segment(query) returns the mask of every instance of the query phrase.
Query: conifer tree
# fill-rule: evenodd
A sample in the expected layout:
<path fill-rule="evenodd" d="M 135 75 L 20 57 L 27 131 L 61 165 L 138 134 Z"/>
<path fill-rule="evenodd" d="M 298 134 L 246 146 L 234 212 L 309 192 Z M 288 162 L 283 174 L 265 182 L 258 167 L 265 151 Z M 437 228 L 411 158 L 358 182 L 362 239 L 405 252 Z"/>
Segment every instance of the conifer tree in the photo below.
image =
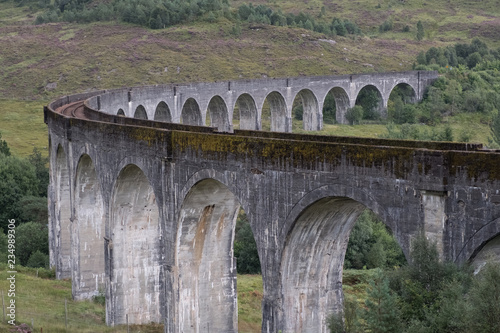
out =
<path fill-rule="evenodd" d="M 423 25 L 421 21 L 418 21 L 417 26 L 417 30 L 416 39 L 420 41 L 421 40 L 424 38 L 424 29 Z"/>
<path fill-rule="evenodd" d="M 383 333 L 400 332 L 401 330 L 400 312 L 397 302 L 397 297 L 390 291 L 388 281 L 381 269 L 377 269 L 373 279 L 370 283 L 370 288 L 365 302 L 366 308 L 363 312 L 362 315 L 365 321 L 365 327 L 372 333 Z"/>

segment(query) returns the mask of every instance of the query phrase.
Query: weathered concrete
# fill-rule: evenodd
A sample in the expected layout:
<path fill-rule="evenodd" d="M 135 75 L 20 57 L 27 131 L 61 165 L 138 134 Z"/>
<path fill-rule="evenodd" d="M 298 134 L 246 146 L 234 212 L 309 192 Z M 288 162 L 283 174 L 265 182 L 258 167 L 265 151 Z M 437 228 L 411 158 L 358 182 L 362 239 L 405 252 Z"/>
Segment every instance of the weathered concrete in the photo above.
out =
<path fill-rule="evenodd" d="M 65 97 L 53 102 L 44 112 L 49 129 L 51 173 L 49 197 L 51 262 L 60 278 L 73 271 L 73 293 L 76 298 L 90 297 L 105 282 L 107 322 L 112 325 L 124 323 L 126 316 L 134 323 L 165 322 L 165 332 L 237 332 L 236 274 L 232 249 L 236 214 L 240 206 L 245 210 L 257 243 L 264 283 L 262 332 L 326 332 L 325 318 L 340 307 L 342 300 L 342 265 L 349 234 L 358 215 L 365 208 L 371 209 L 390 227 L 407 256 L 413 236 L 423 232 L 438 243 L 443 258 L 460 262 L 484 258 L 486 251 L 496 253 L 500 227 L 500 152 L 482 150 L 482 145 L 333 137 L 241 130 L 223 134 L 211 128 L 185 125 L 203 123 L 207 115 L 219 128 L 230 129 L 234 105 L 238 104 L 240 127 L 259 126 L 260 115 L 252 113 L 262 107 L 265 98 L 255 98 L 257 89 L 267 90 L 262 97 L 274 94 L 270 112 L 280 113 L 285 102 L 288 110 L 275 120 L 273 129 L 280 131 L 287 126 L 293 97 L 300 95 L 309 110 L 315 105 L 314 94 L 319 108 L 332 85 L 324 80 L 324 96 L 313 87 L 320 79 L 288 79 L 288 93 L 278 93 L 278 81 L 244 81 L 246 87 L 228 103 L 228 95 L 213 93 L 222 86 L 229 91 L 244 86 L 243 82 L 194 84 L 183 87 L 152 87 L 105 91 Z M 144 106 L 149 120 L 162 101 L 167 104 L 173 123 L 130 118 L 140 104 Z M 88 265 L 85 243 L 104 260 L 104 273 L 100 264 Z M 345 102 L 352 99 L 351 90 L 332 89 Z M 85 99 L 86 106 L 73 111 L 68 104 Z M 70 243 L 63 232 L 69 225 L 72 231 Z M 363 87 L 353 78 L 353 91 L 360 91 Z M 306 111 L 309 124 L 314 124 L 313 112 Z M 118 109 L 124 109 L 129 117 L 117 116 Z M 177 100 L 190 101 L 187 106 Z M 301 81 L 303 86 L 289 83 Z"/>

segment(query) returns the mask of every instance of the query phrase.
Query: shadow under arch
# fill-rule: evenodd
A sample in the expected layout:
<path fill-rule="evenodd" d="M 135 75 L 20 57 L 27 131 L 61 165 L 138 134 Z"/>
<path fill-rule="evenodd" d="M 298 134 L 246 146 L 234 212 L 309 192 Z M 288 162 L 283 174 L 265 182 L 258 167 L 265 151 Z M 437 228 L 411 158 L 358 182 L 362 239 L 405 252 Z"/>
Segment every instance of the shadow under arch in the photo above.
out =
<path fill-rule="evenodd" d="M 315 95 L 311 90 L 307 89 L 303 89 L 295 96 L 294 103 L 299 97 L 302 108 L 302 128 L 306 131 L 316 131 L 321 130 L 321 119 L 317 97 Z"/>
<path fill-rule="evenodd" d="M 56 196 L 55 205 L 55 218 L 53 223 L 52 230 L 56 244 L 55 245 L 54 261 L 57 279 L 62 279 L 71 278 L 72 271 L 71 258 L 71 216 L 70 183 L 69 169 L 67 156 L 62 146 L 59 144 L 57 148 L 56 157 L 55 196 Z"/>
<path fill-rule="evenodd" d="M 328 93 L 323 104 L 323 105 L 327 104 L 325 102 L 328 95 L 333 95 L 335 102 L 335 119 L 338 123 L 343 124 L 347 123 L 345 116 L 350 105 L 348 93 L 341 87 L 333 87 Z M 322 118 L 325 118 L 324 114 Z"/>
<path fill-rule="evenodd" d="M 75 194 L 75 220 L 73 223 L 73 237 L 77 240 L 73 242 L 73 254 L 77 253 L 77 257 L 72 261 L 76 264 L 73 270 L 73 294 L 76 299 L 88 299 L 98 294 L 104 289 L 105 278 L 104 242 L 105 228 L 104 205 L 102 194 L 101 187 L 93 161 L 89 155 L 83 154 L 79 160 L 76 173 Z"/>
<path fill-rule="evenodd" d="M 134 113 L 134 118 L 140 119 L 144 119 L 146 120 L 148 119 L 146 110 L 143 105 L 138 105 Z"/>
<path fill-rule="evenodd" d="M 269 105 L 270 111 L 270 130 L 274 132 L 287 132 L 288 128 L 287 113 L 287 107 L 286 102 L 283 96 L 278 92 L 275 91 L 268 94 L 265 100 L 265 102 L 267 101 Z"/>
<path fill-rule="evenodd" d="M 396 92 L 400 95 L 403 100 L 404 103 L 416 103 L 417 101 L 417 93 L 415 88 L 411 85 L 407 83 L 402 82 L 397 84 L 393 87 L 389 93 L 389 98 Z"/>
<path fill-rule="evenodd" d="M 202 116 L 200 108 L 198 104 L 194 98 L 190 98 L 185 101 L 185 102 L 182 108 L 181 117 L 180 121 L 182 124 L 189 125 L 196 125 L 201 126 L 202 124 Z"/>
<path fill-rule="evenodd" d="M 473 236 L 468 239 L 458 254 L 455 261 L 459 263 L 469 261 L 475 266 L 477 266 L 475 263 L 486 260 L 488 256 L 493 254 L 497 257 L 495 261 L 500 261 L 500 217 L 483 226 Z"/>
<path fill-rule="evenodd" d="M 235 195 L 223 184 L 216 180 L 208 178 L 196 182 L 187 193 L 181 206 L 177 230 L 176 261 L 179 276 L 178 295 L 179 327 L 179 331 L 202 332 L 236 332 L 238 323 L 237 316 L 236 271 L 236 265 L 233 252 L 233 245 L 235 226 L 240 204 Z"/>
<path fill-rule="evenodd" d="M 384 104 L 384 99 L 381 92 L 378 87 L 368 84 L 370 85 L 366 85 L 360 89 L 356 97 L 355 105 L 359 105 L 363 107 L 363 119 L 376 119 L 379 117 L 385 119 L 387 116 L 387 111 Z"/>
<path fill-rule="evenodd" d="M 155 111 L 154 118 L 155 121 L 170 122 L 172 122 L 172 119 L 170 109 L 167 104 L 163 101 L 161 101 L 157 106 Z"/>
<path fill-rule="evenodd" d="M 281 233 L 285 240 L 282 256 L 280 271 L 280 275 L 282 290 L 283 332 L 313 332 L 324 333 L 329 332 L 326 325 L 327 318 L 333 313 L 341 311 L 343 302 L 342 277 L 344 260 L 350 233 L 361 213 L 367 208 L 371 209 L 387 220 L 387 214 L 377 206 L 376 202 L 370 206 L 370 197 L 362 192 L 349 194 L 331 185 L 311 191 L 293 208 Z M 392 222 L 388 221 L 389 228 Z"/>
<path fill-rule="evenodd" d="M 113 190 L 110 205 L 110 239 L 108 245 L 110 267 L 109 278 L 111 282 L 109 293 L 112 302 L 107 302 L 108 323 L 113 325 L 126 323 L 127 315 L 129 323 L 139 324 L 156 323 L 161 322 L 160 298 L 160 285 L 161 263 L 159 221 L 159 209 L 153 189 L 148 179 L 142 170 L 134 164 L 128 164 L 120 172 L 116 180 Z"/>
<path fill-rule="evenodd" d="M 118 116 L 125 116 L 125 114 L 124 110 L 120 108 L 117 113 Z"/>
<path fill-rule="evenodd" d="M 244 93 L 237 98 L 235 105 L 237 106 L 237 110 L 240 114 L 233 113 L 233 125 L 238 116 L 239 122 L 239 129 L 244 130 L 257 130 L 261 129 L 258 118 L 258 114 L 256 104 L 254 99 L 249 93 Z"/>
<path fill-rule="evenodd" d="M 226 104 L 224 100 L 219 96 L 214 96 L 210 101 L 208 105 L 208 116 L 210 120 L 210 124 L 207 126 L 217 127 L 219 132 L 220 131 L 226 132 L 230 131 L 230 125 L 229 120 L 228 109 Z"/>

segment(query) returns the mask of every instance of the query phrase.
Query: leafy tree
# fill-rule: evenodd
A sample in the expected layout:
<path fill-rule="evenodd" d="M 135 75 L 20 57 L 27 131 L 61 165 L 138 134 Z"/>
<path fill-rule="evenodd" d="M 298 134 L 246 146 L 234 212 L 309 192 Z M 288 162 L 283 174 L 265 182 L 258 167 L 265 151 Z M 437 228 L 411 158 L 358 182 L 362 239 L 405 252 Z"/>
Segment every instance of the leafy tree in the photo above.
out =
<path fill-rule="evenodd" d="M 326 97 L 324 102 L 323 109 L 323 119 L 324 123 L 328 123 L 333 124 L 336 122 L 336 104 L 334 96 L 332 93 L 328 93 Z"/>
<path fill-rule="evenodd" d="M 423 39 L 425 34 L 424 32 L 424 28 L 422 22 L 419 20 L 417 23 L 417 28 L 416 39 L 420 41 L 421 40 Z"/>
<path fill-rule="evenodd" d="M 256 274 L 260 273 L 261 269 L 256 243 L 249 223 L 244 212 L 241 210 L 238 216 L 235 233 L 234 250 L 234 255 L 237 260 L 237 272 L 240 274 Z"/>
<path fill-rule="evenodd" d="M 37 195 L 39 190 L 39 181 L 36 175 L 35 167 L 25 159 L 21 159 L 14 156 L 6 156 L 0 153 L 0 226 L 5 231 L 9 219 L 14 219 L 19 220 L 20 216 L 20 208 L 18 204 L 23 197 L 33 195 Z"/>
<path fill-rule="evenodd" d="M 28 161 L 35 167 L 35 171 L 38 182 L 38 191 L 37 196 L 47 196 L 47 192 L 49 181 L 49 171 L 47 166 L 48 162 L 48 157 L 43 157 L 39 149 L 35 147 L 33 150 L 32 154 L 28 157 Z"/>
<path fill-rule="evenodd" d="M 10 156 L 11 155 L 10 150 L 6 141 L 2 139 L 2 135 L 0 131 L 0 154 L 2 154 L 6 156 Z"/>
<path fill-rule="evenodd" d="M 28 267 L 49 269 L 49 257 L 47 254 L 43 253 L 39 250 L 36 250 L 36 251 L 32 253 L 27 262 L 26 265 Z"/>
<path fill-rule="evenodd" d="M 378 92 L 373 88 L 368 87 L 361 90 L 358 95 L 356 100 L 356 104 L 361 106 L 363 109 L 363 119 L 368 119 L 375 120 L 380 118 L 380 114 L 378 113 L 380 100 Z"/>
<path fill-rule="evenodd" d="M 353 108 L 349 108 L 346 113 L 346 118 L 349 123 L 349 124 L 353 125 L 357 123 L 359 124 L 363 118 L 363 107 L 359 105 L 355 105 Z"/>
<path fill-rule="evenodd" d="M 366 309 L 361 313 L 365 321 L 365 327 L 372 333 L 381 333 L 400 332 L 402 327 L 401 322 L 401 317 L 396 295 L 393 294 L 389 288 L 389 283 L 382 270 L 381 269 L 377 269 L 369 288 L 367 298 L 365 302 Z"/>
<path fill-rule="evenodd" d="M 469 313 L 469 327 L 471 332 L 476 332 L 493 333 L 500 332 L 500 264 L 496 263 L 487 263 L 481 270 L 474 281 L 469 295 L 470 299 L 471 309 Z"/>
<path fill-rule="evenodd" d="M 20 263 L 22 265 L 26 265 L 28 261 L 32 254 L 36 252 L 37 250 L 43 253 L 48 255 L 48 230 L 46 226 L 38 223 L 32 222 L 27 222 L 20 225 L 16 227 L 16 258 Z"/>

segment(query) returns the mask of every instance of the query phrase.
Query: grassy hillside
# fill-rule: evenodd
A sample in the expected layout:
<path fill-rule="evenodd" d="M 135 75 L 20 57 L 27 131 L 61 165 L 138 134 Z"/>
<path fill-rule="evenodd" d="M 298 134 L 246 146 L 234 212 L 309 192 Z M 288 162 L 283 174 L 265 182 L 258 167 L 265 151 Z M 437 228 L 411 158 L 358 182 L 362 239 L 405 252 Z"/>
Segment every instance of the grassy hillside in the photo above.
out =
<path fill-rule="evenodd" d="M 366 0 L 250 1 L 255 5 L 262 4 L 286 13 L 307 13 L 319 21 L 331 22 L 334 17 L 352 20 L 362 28 L 363 36 L 330 36 L 299 28 L 243 23 L 238 38 L 230 33 L 236 22 L 221 17 L 211 24 L 204 19 L 160 30 L 152 30 L 133 25 L 116 22 L 84 24 L 58 22 L 33 26 L 36 17 L 43 12 L 35 7 L 18 6 L 11 0 L 0 3 L 0 127 L 0 131 L 15 153 L 25 155 L 30 153 L 34 145 L 41 149 L 46 146 L 46 131 L 42 121 L 42 105 L 59 96 L 95 89 L 176 82 L 225 80 L 229 79 L 339 74 L 385 71 L 399 71 L 411 69 L 418 52 L 434 46 L 444 46 L 459 42 L 469 42 L 472 37 L 478 36 L 492 48 L 500 47 L 500 0 L 466 1 L 433 1 Z M 344 135 L 376 135 L 385 129 L 377 127 L 369 130 L 335 126 L 335 132 Z M 417 21 L 423 21 L 426 37 L 421 42 L 415 39 Z M 385 20 L 393 20 L 393 30 L 381 34 L 378 28 Z M 234 11 L 246 1 L 228 1 Z M 401 32 L 407 24 L 410 31 Z M 478 134 L 477 140 L 486 143 Z"/>

